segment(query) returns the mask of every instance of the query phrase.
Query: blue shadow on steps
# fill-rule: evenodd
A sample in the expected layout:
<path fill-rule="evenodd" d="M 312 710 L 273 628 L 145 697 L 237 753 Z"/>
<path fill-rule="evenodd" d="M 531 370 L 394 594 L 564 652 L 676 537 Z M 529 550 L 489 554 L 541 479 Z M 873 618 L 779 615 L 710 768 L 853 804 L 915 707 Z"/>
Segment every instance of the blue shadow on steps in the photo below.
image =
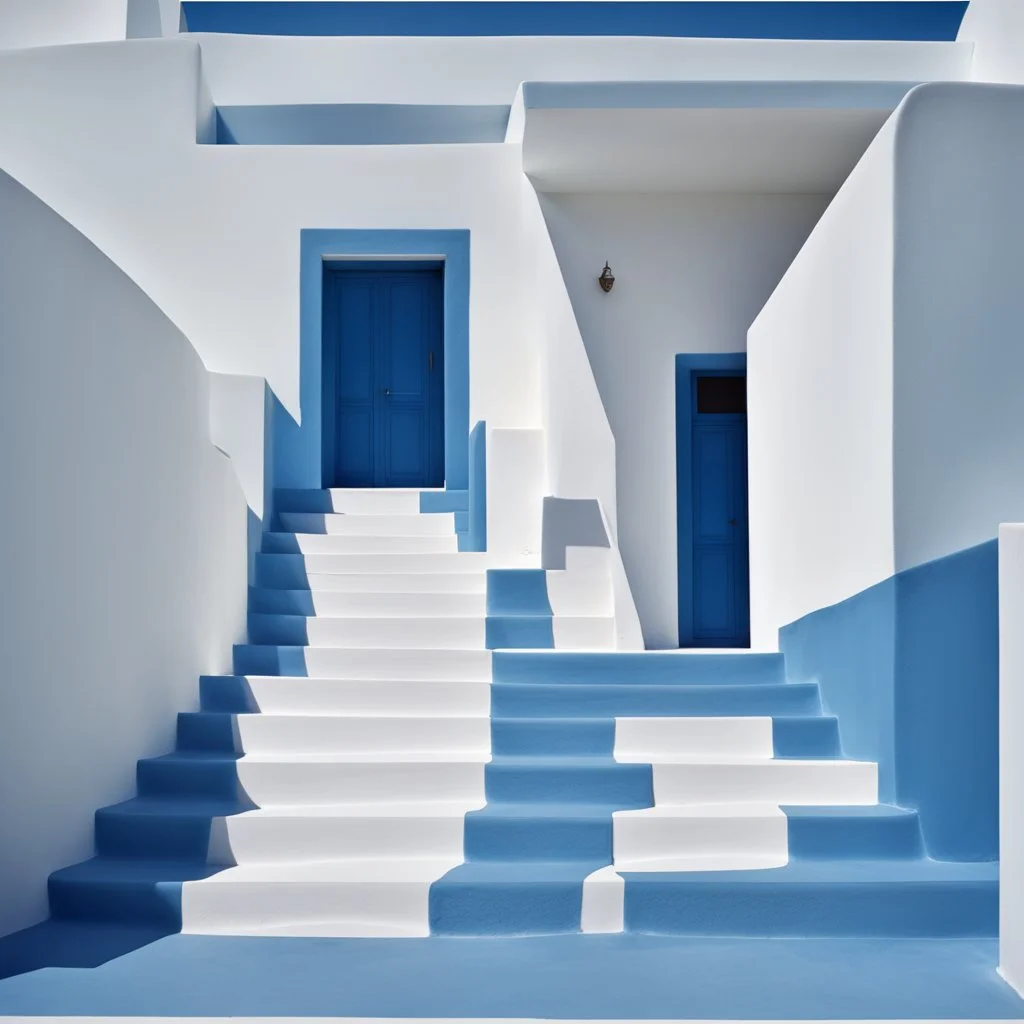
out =
<path fill-rule="evenodd" d="M 503 651 L 493 655 L 493 679 L 495 683 L 624 684 L 724 685 L 751 684 L 784 684 L 785 680 L 783 657 L 778 654 L 695 655 L 670 652 L 601 652 L 587 653 L 571 652 L 535 653 Z"/>
<path fill-rule="evenodd" d="M 45 968 L 94 968 L 174 933 L 178 929 L 157 925 L 104 924 L 88 921 L 64 921 L 51 919 L 29 928 L 0 938 L 0 979 Z"/>
<path fill-rule="evenodd" d="M 998 934 L 998 864 L 952 863 L 905 859 L 901 860 L 792 861 L 784 867 L 758 870 L 709 872 L 625 874 L 625 927 L 630 930 L 661 934 L 815 937 L 992 937 Z"/>
<path fill-rule="evenodd" d="M 775 758 L 835 758 L 841 755 L 838 721 L 834 716 L 819 715 L 815 716 L 773 716 L 773 745 Z"/>
<path fill-rule="evenodd" d="M 47 970 L 0 983 L 0 1015 L 180 1017 L 178 1016 L 495 1018 L 680 1020 L 1024 1019 L 1024 1002 L 996 974 L 998 950 L 995 940 L 934 940 L 682 938 L 621 934 L 548 936 L 537 938 L 316 939 L 172 935 L 93 970 Z"/>
<path fill-rule="evenodd" d="M 287 554 L 258 552 L 254 557 L 254 585 L 260 588 L 309 590 L 309 584 L 303 556 L 299 554 Z"/>
<path fill-rule="evenodd" d="M 298 615 L 266 614 L 252 612 L 248 613 L 248 635 L 251 643 L 301 647 L 308 646 L 307 617 Z"/>
<path fill-rule="evenodd" d="M 612 863 L 612 813 L 618 808 L 613 805 L 570 803 L 504 803 L 489 804 L 480 810 L 469 812 L 465 820 L 465 856 L 468 861 L 556 861 Z"/>
<path fill-rule="evenodd" d="M 554 648 L 552 611 L 548 597 L 545 571 L 541 569 L 491 569 L 487 571 L 486 632 L 486 645 L 489 649 L 508 648 Z"/>
<path fill-rule="evenodd" d="M 787 817 L 789 854 L 791 860 L 808 859 L 880 859 L 885 860 L 922 858 L 925 852 L 917 811 L 883 804 L 870 806 L 844 806 L 832 807 L 786 806 L 782 808 Z"/>
<path fill-rule="evenodd" d="M 506 757 L 494 757 L 485 767 L 485 788 L 488 802 L 503 803 L 567 803 L 614 804 L 618 809 L 648 807 L 653 804 L 652 766 L 646 764 L 620 764 L 607 757 Z"/>
<path fill-rule="evenodd" d="M 226 676 L 200 676 L 200 706 L 205 712 L 254 713 L 260 710 L 247 679 L 243 676 L 224 675 Z"/>
<path fill-rule="evenodd" d="M 537 717 L 668 716 L 775 715 L 816 715 L 821 709 L 819 692 L 816 683 L 766 685 L 762 684 L 719 686 L 630 683 L 615 684 L 551 683 L 514 683 L 494 682 L 491 688 L 492 716 L 514 718 Z M 504 656 L 504 651 L 493 655 L 495 660 Z"/>

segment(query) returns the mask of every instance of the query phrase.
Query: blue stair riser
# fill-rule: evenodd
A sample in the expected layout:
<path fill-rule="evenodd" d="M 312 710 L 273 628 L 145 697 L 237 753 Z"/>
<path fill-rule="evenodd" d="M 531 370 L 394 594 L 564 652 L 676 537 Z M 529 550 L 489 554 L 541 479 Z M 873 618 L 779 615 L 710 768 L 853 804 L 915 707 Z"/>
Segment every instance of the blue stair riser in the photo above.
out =
<path fill-rule="evenodd" d="M 776 716 L 773 720 L 773 748 L 776 757 L 793 759 L 806 758 L 835 758 L 841 755 L 840 739 L 837 719 L 833 716 L 800 717 Z"/>
<path fill-rule="evenodd" d="M 181 881 L 156 882 L 129 879 L 90 880 L 76 880 L 65 878 L 61 871 L 50 876 L 48 887 L 51 914 L 54 918 L 68 920 L 87 920 L 122 923 L 152 924 L 176 932 L 181 930 Z"/>
<path fill-rule="evenodd" d="M 277 589 L 262 587 L 252 587 L 249 592 L 249 611 L 258 613 L 311 616 L 315 614 L 312 592 L 307 589 Z"/>
<path fill-rule="evenodd" d="M 465 817 L 465 856 L 468 861 L 536 860 L 541 861 L 598 861 L 611 864 L 613 843 L 612 810 L 588 816 L 568 813 L 562 817 L 500 813 L 503 805 L 495 804 L 482 811 L 472 812 Z"/>
<path fill-rule="evenodd" d="M 614 749 L 615 725 L 613 718 L 569 719 L 548 719 L 534 718 L 514 719 L 492 718 L 491 727 L 492 753 L 496 755 L 537 756 L 552 755 L 572 756 L 586 755 L 611 757 Z"/>
<path fill-rule="evenodd" d="M 486 645 L 488 649 L 548 649 L 554 647 L 553 620 L 551 615 L 501 615 L 493 616 L 488 614 L 486 621 Z"/>
<path fill-rule="evenodd" d="M 302 647 L 308 645 L 307 620 L 305 616 L 293 615 L 267 614 L 250 612 L 248 616 L 248 633 L 251 644 L 264 644 Z"/>
<path fill-rule="evenodd" d="M 258 705 L 245 678 L 241 676 L 203 676 L 200 681 L 200 705 L 203 711 L 229 713 L 252 713 L 260 711 Z"/>
<path fill-rule="evenodd" d="M 572 802 L 585 804 L 612 805 L 625 809 L 651 806 L 653 802 L 652 771 L 650 765 L 609 763 L 584 765 L 519 762 L 515 764 L 504 763 L 496 759 L 485 767 L 486 796 L 489 802 L 524 803 Z"/>
<path fill-rule="evenodd" d="M 779 654 L 695 655 L 651 651 L 634 653 L 586 653 L 570 652 L 548 653 L 502 652 L 495 655 L 493 661 L 494 682 L 532 684 L 595 684 L 748 685 L 769 685 L 785 683 L 783 658 Z"/>
<path fill-rule="evenodd" d="M 231 714 L 201 711 L 179 713 L 177 721 L 177 745 L 179 750 L 204 751 L 212 751 L 226 753 L 242 753 L 242 748 L 235 721 L 235 716 Z"/>
<path fill-rule="evenodd" d="M 819 715 L 821 707 L 819 690 L 815 683 L 744 686 L 687 686 L 639 684 L 512 684 L 496 683 L 491 686 L 492 713 L 495 717 L 516 718 L 650 716 L 803 715 Z"/>
<path fill-rule="evenodd" d="M 306 676 L 305 652 L 302 646 L 263 644 L 239 644 L 234 647 L 233 658 L 234 671 L 239 675 L 273 675 Z"/>
<path fill-rule="evenodd" d="M 742 884 L 710 881 L 669 883 L 644 879 L 643 875 L 626 875 L 625 898 L 625 929 L 658 934 L 815 937 L 982 937 L 998 935 L 998 883 L 922 881 L 855 883 L 828 881 L 810 884 L 781 881 L 777 883 Z"/>
<path fill-rule="evenodd" d="M 296 554 L 279 554 L 257 553 L 254 558 L 254 585 L 259 588 L 294 589 L 309 589 L 308 577 L 303 556 Z"/>
<path fill-rule="evenodd" d="M 791 859 L 841 860 L 846 859 L 913 859 L 925 855 L 917 812 L 907 810 L 832 808 L 783 807 L 788 819 L 788 835 L 789 855 Z"/>
<path fill-rule="evenodd" d="M 138 792 L 142 796 L 211 797 L 233 799 L 244 799 L 239 780 L 235 760 L 226 757 L 222 759 L 194 759 L 168 757 L 141 760 L 137 769 Z"/>
<path fill-rule="evenodd" d="M 115 857 L 134 857 L 154 859 L 174 859 L 203 862 L 207 860 L 212 819 L 211 815 L 168 812 L 164 815 L 145 815 L 119 814 L 113 809 L 105 809 L 97 812 L 95 820 L 96 851 L 100 856 Z"/>
<path fill-rule="evenodd" d="M 461 879 L 457 870 L 432 885 L 430 895 L 430 926 L 432 934 L 454 936 L 559 934 L 580 931 L 583 873 L 578 881 L 548 881 L 540 877 L 533 881 L 481 884 Z"/>

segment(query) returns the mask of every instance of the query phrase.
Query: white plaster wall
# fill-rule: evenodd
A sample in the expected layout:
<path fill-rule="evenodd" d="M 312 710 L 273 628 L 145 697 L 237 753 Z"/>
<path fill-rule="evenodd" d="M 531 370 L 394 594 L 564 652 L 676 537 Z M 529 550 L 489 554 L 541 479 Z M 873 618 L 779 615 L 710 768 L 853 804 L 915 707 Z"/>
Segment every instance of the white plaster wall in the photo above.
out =
<path fill-rule="evenodd" d="M 524 267 L 517 202 L 521 179 L 519 147 L 505 145 L 322 147 L 196 146 L 196 110 L 204 111 L 198 45 L 181 37 L 0 54 L 0 166 L 32 189 L 96 243 L 143 288 L 192 341 L 211 371 L 263 376 L 292 415 L 298 417 L 299 232 L 303 228 L 471 229 L 471 423 L 484 418 L 493 428 L 538 426 L 536 346 L 524 326 Z"/>
<path fill-rule="evenodd" d="M 199 673 L 229 671 L 231 644 L 243 636 L 246 592 L 245 501 L 230 461 L 210 442 L 207 373 L 192 347 L 137 287 L 87 241 L 6 175 L 0 175 L 0 432 L 0 471 L 6 497 L 0 517 L 0 555 L 6 595 L 0 626 L 5 675 L 0 691 L 0 817 L 4 825 L 0 853 L 0 935 L 45 918 L 47 874 L 91 855 L 94 809 L 134 795 L 136 758 L 164 753 L 173 747 L 176 711 L 196 706 Z"/>
<path fill-rule="evenodd" d="M 776 645 L 778 627 L 860 591 L 891 575 L 894 567 L 892 511 L 892 361 L 893 193 L 895 121 L 888 121 L 818 223 L 748 332 L 748 399 L 752 644 L 769 650 Z"/>
<path fill-rule="evenodd" d="M 958 80 L 969 77 L 971 44 L 905 42 L 676 39 L 633 37 L 322 38 L 251 36 L 195 33 L 190 37 L 202 43 L 205 65 L 215 101 L 220 105 L 342 102 L 511 104 L 521 81 L 738 80 L 852 80 L 901 81 Z"/>
<path fill-rule="evenodd" d="M 1 0 L 0 5 L 0 50 L 119 39 L 123 40 L 126 36 L 127 0 Z"/>
<path fill-rule="evenodd" d="M 815 195 L 616 194 L 557 194 L 541 197 L 545 216 L 615 441 L 619 545 L 649 649 L 678 647 L 675 379 L 675 354 L 741 352 L 746 350 L 746 331 L 827 205 L 827 197 Z M 617 277 L 612 293 L 603 293 L 595 280 L 607 259 Z"/>
<path fill-rule="evenodd" d="M 894 499 L 895 565 L 897 572 L 994 538 L 1000 521 L 1024 522 L 1024 409 L 1020 388 L 1024 377 L 1024 291 L 1020 282 L 1024 260 L 1024 89 L 1008 86 L 934 84 L 913 91 L 901 109 L 897 147 L 894 341 Z"/>
<path fill-rule="evenodd" d="M 1024 802 L 1020 799 L 1024 788 L 1024 746 L 1019 742 L 1024 726 L 1024 597 L 1024 524 L 1000 526 L 999 538 L 1000 676 L 1000 974 L 1019 991 L 1024 993 Z"/>
<path fill-rule="evenodd" d="M 958 33 L 958 41 L 974 45 L 970 79 L 986 82 L 1024 83 L 1024 4 L 1017 0 L 971 0 Z"/>

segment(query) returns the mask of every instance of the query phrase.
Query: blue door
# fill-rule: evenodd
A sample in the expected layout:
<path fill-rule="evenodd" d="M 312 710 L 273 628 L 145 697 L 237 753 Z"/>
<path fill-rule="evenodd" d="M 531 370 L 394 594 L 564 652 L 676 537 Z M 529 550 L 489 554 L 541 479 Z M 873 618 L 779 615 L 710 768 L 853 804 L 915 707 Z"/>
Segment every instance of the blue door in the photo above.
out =
<path fill-rule="evenodd" d="M 695 646 L 749 647 L 749 548 L 748 537 L 746 377 L 735 373 L 695 373 L 692 378 L 692 536 L 693 642 Z"/>
<path fill-rule="evenodd" d="M 439 268 L 401 269 L 391 264 L 376 268 L 327 270 L 324 283 L 323 392 L 323 471 L 325 487 L 431 487 L 444 485 L 443 294 L 442 274 Z"/>

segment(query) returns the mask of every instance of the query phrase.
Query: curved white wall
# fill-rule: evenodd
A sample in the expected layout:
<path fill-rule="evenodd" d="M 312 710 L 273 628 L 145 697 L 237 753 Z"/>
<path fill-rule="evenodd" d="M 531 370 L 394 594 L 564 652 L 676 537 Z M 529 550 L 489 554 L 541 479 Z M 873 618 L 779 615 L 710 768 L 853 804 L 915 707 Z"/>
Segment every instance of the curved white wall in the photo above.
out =
<path fill-rule="evenodd" d="M 230 462 L 210 441 L 207 372 L 189 343 L 130 280 L 86 240 L 12 179 L 0 174 L 0 433 L 0 473 L 6 489 L 0 520 L 0 554 L 6 594 L 0 632 L 5 674 L 0 691 L 0 810 L 0 872 L 5 892 L 0 907 L 0 935 L 34 923 L 47 915 L 46 880 L 50 871 L 91 856 L 93 811 L 134 794 L 136 759 L 172 749 L 176 712 L 197 706 L 199 673 L 229 671 L 231 643 L 243 636 L 246 592 L 246 503 Z"/>
<path fill-rule="evenodd" d="M 649 649 L 678 647 L 675 378 L 675 354 L 743 352 L 747 329 L 827 205 L 828 197 L 815 195 L 551 193 L 541 197 L 544 213 L 614 440 L 617 476 L 616 495 L 619 544 Z M 607 258 L 617 278 L 611 294 L 602 292 L 595 281 Z"/>
<path fill-rule="evenodd" d="M 0 50 L 123 39 L 126 35 L 127 7 L 129 0 L 4 0 L 0 5 Z"/>
<path fill-rule="evenodd" d="M 969 77 L 973 80 L 994 83 L 1024 83 L 1024 5 L 1018 0 L 971 0 L 960 27 L 957 41 L 966 44 L 973 44 L 973 55 Z"/>

